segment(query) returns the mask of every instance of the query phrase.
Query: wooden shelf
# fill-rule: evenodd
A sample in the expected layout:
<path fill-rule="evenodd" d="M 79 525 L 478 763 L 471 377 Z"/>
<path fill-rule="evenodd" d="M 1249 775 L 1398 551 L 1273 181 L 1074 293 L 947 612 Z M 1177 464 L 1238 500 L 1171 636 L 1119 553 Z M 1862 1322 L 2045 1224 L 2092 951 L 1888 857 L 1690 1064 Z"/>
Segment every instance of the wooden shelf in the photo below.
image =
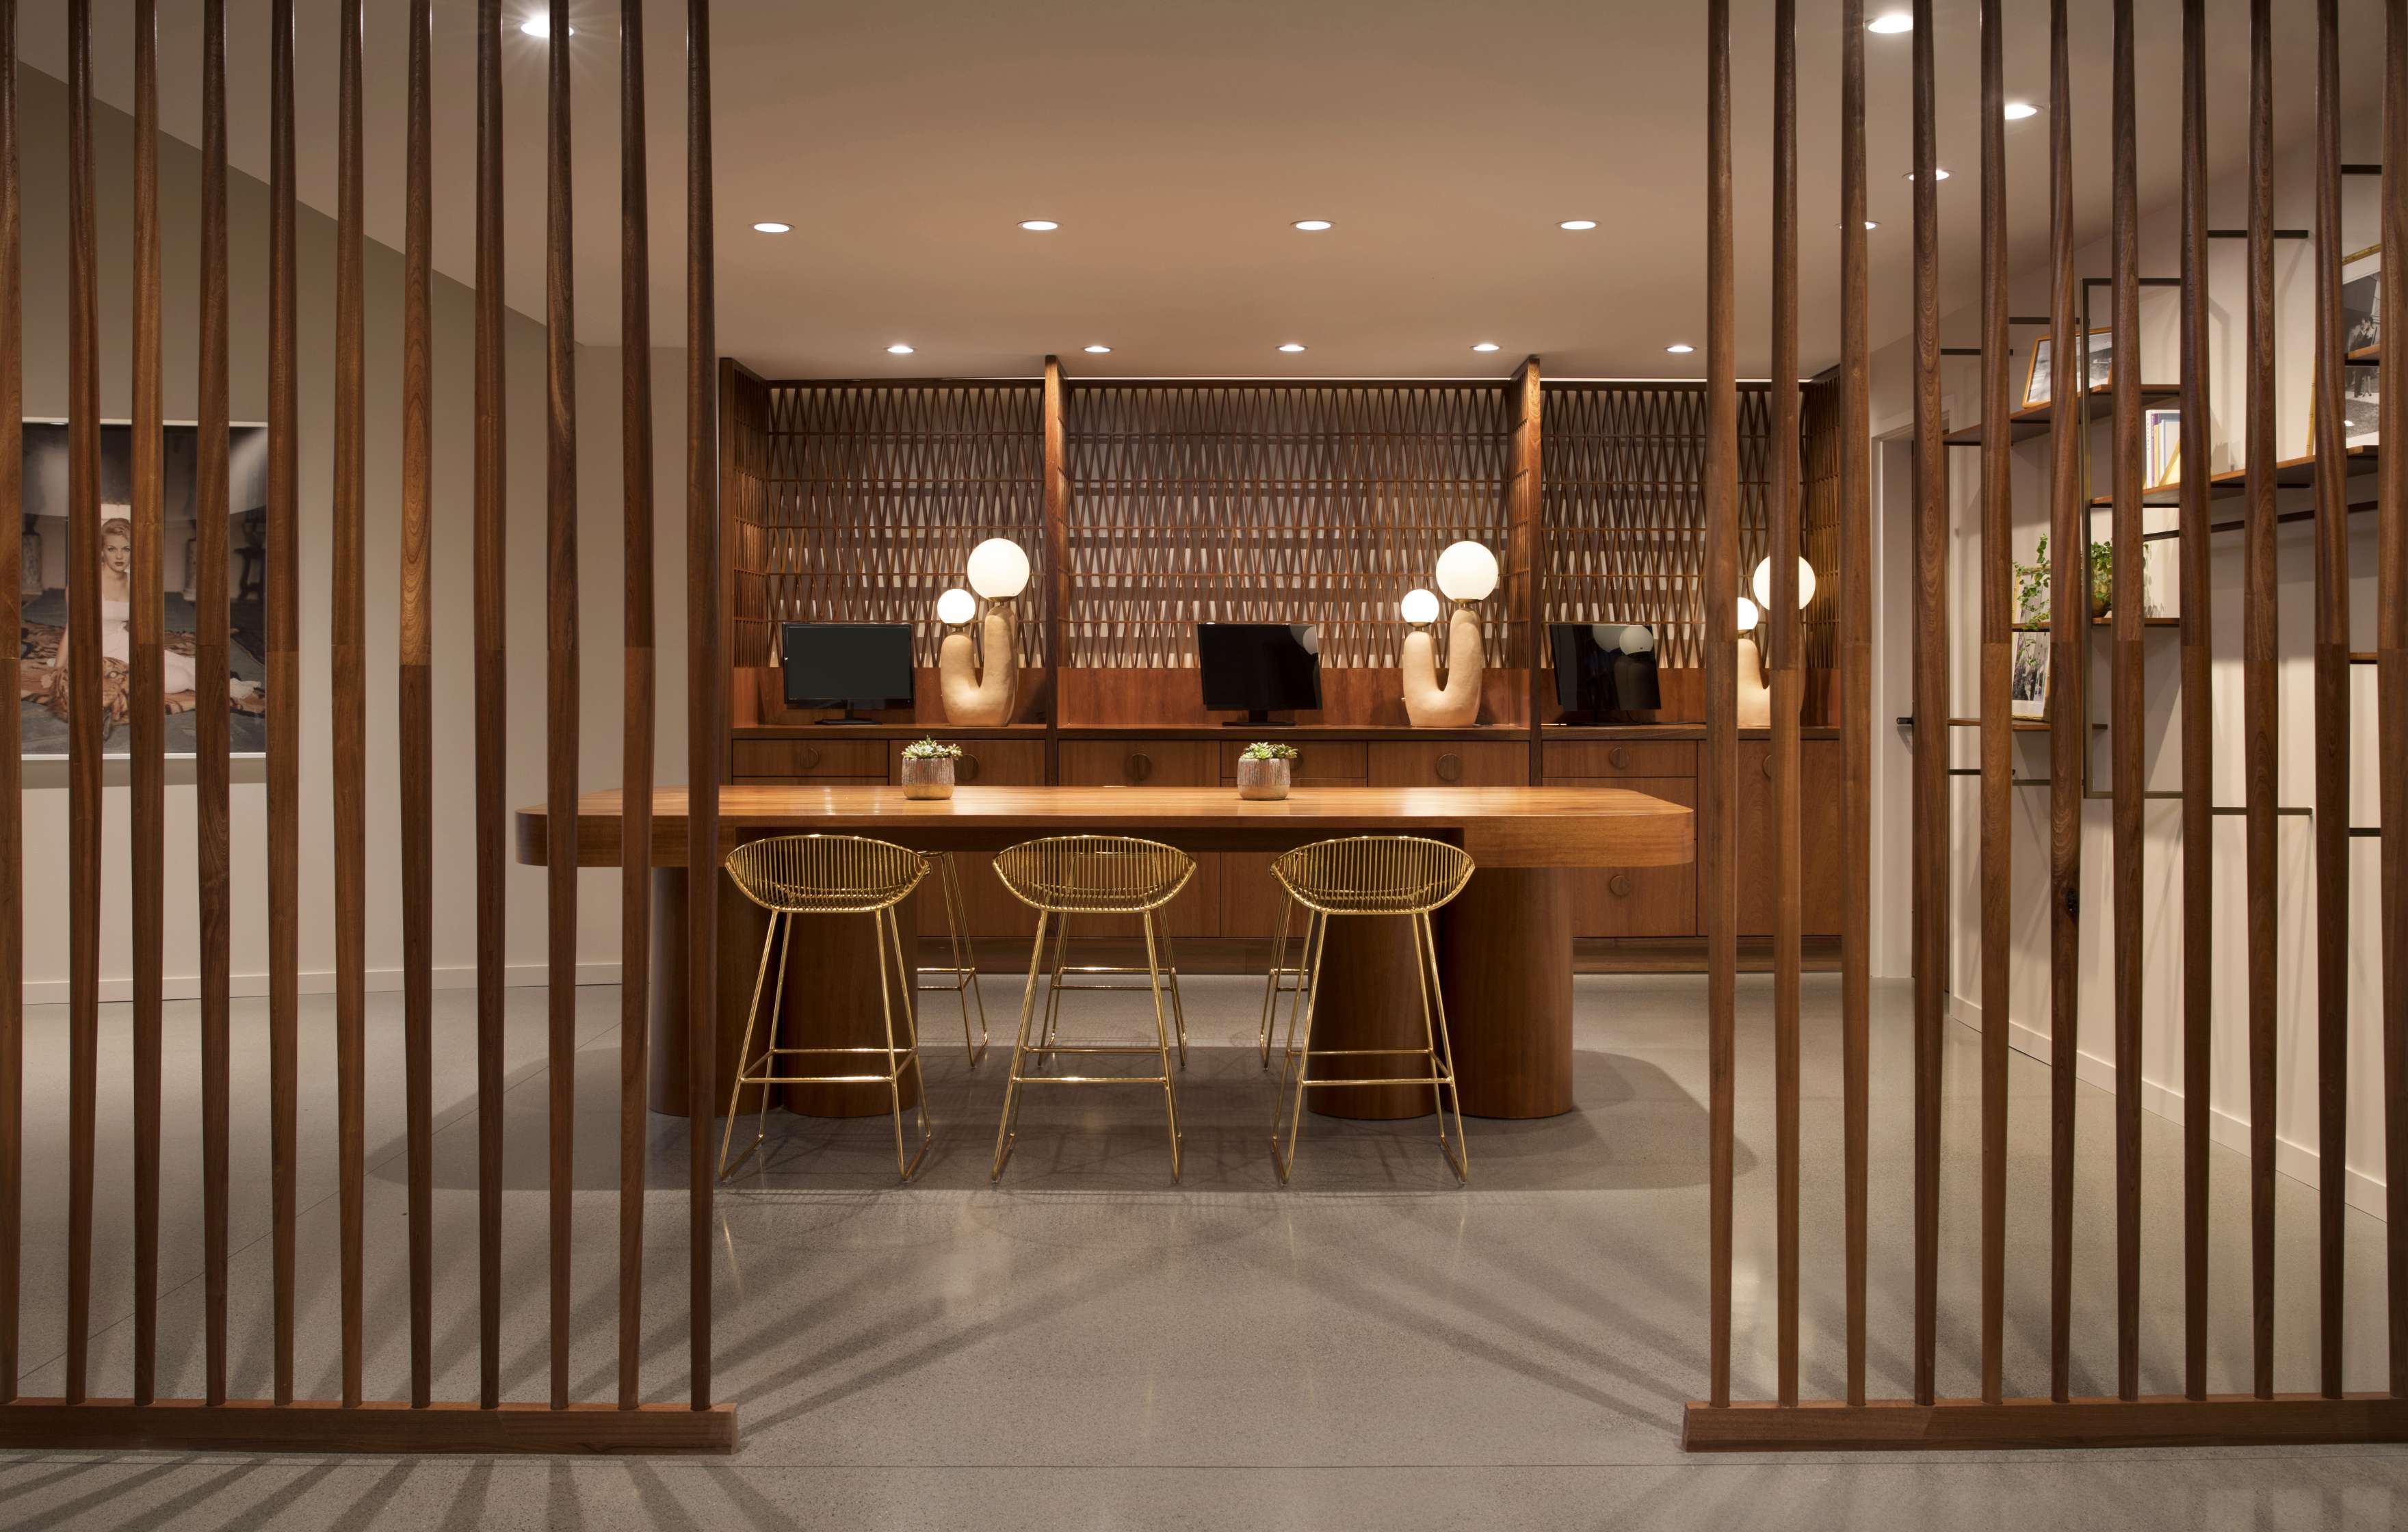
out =
<path fill-rule="evenodd" d="M 2156 616 L 2142 618 L 2143 628 L 2179 628 L 2182 621 L 2179 617 Z M 2012 624 L 2012 631 L 2019 633 L 2046 633 L 2052 631 L 2047 623 Z M 2091 625 L 2100 629 L 2114 626 L 2114 619 L 2111 616 L 2091 619 Z"/>
<path fill-rule="evenodd" d="M 2313 454 L 2278 461 L 2274 465 L 2274 484 L 2278 490 L 2313 488 L 2317 474 Z M 2210 499 L 2236 496 L 2246 492 L 2246 468 L 2238 468 L 2213 475 L 2207 483 Z M 2344 458 L 2349 477 L 2373 470 L 2379 461 L 2380 446 L 2372 444 L 2346 449 Z M 2162 508 L 2172 505 L 2179 489 L 2178 484 L 2143 491 L 2143 504 Z M 2093 495 L 2088 503 L 2093 509 L 2113 508 L 2113 494 Z"/>
<path fill-rule="evenodd" d="M 1043 723 L 974 726 L 936 723 L 879 723 L 865 724 L 738 724 L 730 729 L 733 739 L 806 739 L 819 741 L 840 741 L 850 739 L 983 738 L 1019 737 L 1043 739 L 1048 728 Z"/>
<path fill-rule="evenodd" d="M 2374 345 L 2357 349 L 2348 353 L 2347 361 L 2352 364 L 2370 365 L 2379 364 L 2382 358 L 2382 347 L 2379 342 Z"/>
<path fill-rule="evenodd" d="M 1677 740 L 1701 740 L 1707 737 L 1704 723 L 1671 723 L 1652 724 L 1578 724 L 1550 723 L 1542 726 L 1541 737 L 1548 741 L 1589 742 Z M 1799 737 L 1809 739 L 1839 738 L 1842 731 L 1834 725 L 1802 725 Z M 1768 727 L 1742 727 L 1736 732 L 1742 739 L 1768 739 L 1771 735 Z"/>
<path fill-rule="evenodd" d="M 2046 433 L 2054 423 L 2055 405 L 2046 404 L 2014 411 L 2009 416 L 2011 442 L 2019 443 Z M 2113 406 L 2111 386 L 2101 385 L 2088 391 L 2086 419 L 2093 422 L 2112 414 Z M 1983 440 L 1984 426 L 1978 423 L 1951 432 L 1943 438 L 1947 446 L 1980 446 Z M 2143 403 L 2179 396 L 2180 387 L 2176 384 L 2143 385 L 2140 392 Z"/>
<path fill-rule="evenodd" d="M 2052 732 L 2054 725 L 2049 720 L 2014 719 L 2010 722 L 2013 732 Z M 1949 727 L 1975 729 L 1982 727 L 1982 720 L 1978 718 L 1951 718 L 1948 722 Z M 1914 720 L 1910 716 L 1900 716 L 1896 721 L 1897 725 L 1903 728 L 1913 728 Z M 2093 723 L 2093 732 L 2104 733 L 2109 726 L 2103 723 Z"/>

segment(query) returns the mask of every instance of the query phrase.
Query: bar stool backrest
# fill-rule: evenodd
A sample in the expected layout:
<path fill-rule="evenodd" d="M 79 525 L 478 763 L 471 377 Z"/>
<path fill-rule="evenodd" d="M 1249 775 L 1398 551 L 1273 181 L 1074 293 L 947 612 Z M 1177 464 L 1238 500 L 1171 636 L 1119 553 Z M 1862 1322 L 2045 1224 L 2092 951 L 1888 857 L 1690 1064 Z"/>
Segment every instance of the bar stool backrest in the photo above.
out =
<path fill-rule="evenodd" d="M 810 834 L 775 837 L 742 843 L 728 854 L 724 866 L 739 891 L 761 907 L 781 914 L 825 914 L 870 912 L 890 908 L 910 895 L 928 871 L 930 864 L 921 852 L 890 842 L 856 836 Z"/>
<path fill-rule="evenodd" d="M 1461 848 L 1423 837 L 1369 836 L 1338 838 L 1311 843 L 1283 853 L 1270 870 L 1291 895 L 1311 909 L 1326 914 L 1426 914 L 1455 898 L 1475 870 L 1474 860 Z"/>
<path fill-rule="evenodd" d="M 1138 913 L 1158 908 L 1176 895 L 1193 876 L 1197 865 L 1185 852 L 1160 842 L 1121 836 L 1082 835 L 1039 839 L 1010 847 L 995 857 L 996 870 L 1010 893 L 1034 909 L 1058 913 Z"/>

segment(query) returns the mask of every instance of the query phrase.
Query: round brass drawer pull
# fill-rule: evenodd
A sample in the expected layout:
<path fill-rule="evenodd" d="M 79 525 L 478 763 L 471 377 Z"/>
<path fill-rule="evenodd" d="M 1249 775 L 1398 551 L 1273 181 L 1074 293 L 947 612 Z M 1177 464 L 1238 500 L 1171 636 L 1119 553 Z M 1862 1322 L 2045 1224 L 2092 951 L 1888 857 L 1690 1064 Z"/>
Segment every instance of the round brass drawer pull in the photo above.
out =
<path fill-rule="evenodd" d="M 966 752 L 956 762 L 956 776 L 958 780 L 966 782 L 977 780 L 981 771 L 981 766 L 977 757 Z"/>
<path fill-rule="evenodd" d="M 1626 898 L 1630 895 L 1632 887 L 1628 875 L 1625 873 L 1615 873 L 1610 878 L 1608 887 L 1612 895 L 1618 898 Z"/>
<path fill-rule="evenodd" d="M 1609 764 L 1616 770 L 1627 770 L 1630 763 L 1627 747 L 1615 746 L 1610 749 L 1608 755 Z"/>
<path fill-rule="evenodd" d="M 1459 757 L 1452 752 L 1439 757 L 1434 768 L 1436 776 L 1442 781 L 1453 783 L 1459 780 L 1462 774 L 1462 763 Z"/>
<path fill-rule="evenodd" d="M 1772 779 L 1775 774 L 1772 758 L 1768 754 L 1763 760 L 1762 768 L 1766 779 Z"/>
<path fill-rule="evenodd" d="M 1149 755 L 1141 753 L 1131 753 L 1125 764 L 1126 774 L 1132 781 L 1145 781 L 1152 774 L 1154 766 Z"/>
<path fill-rule="evenodd" d="M 823 759 L 822 754 L 815 747 L 805 745 L 802 750 L 801 768 L 807 771 L 816 768 Z"/>

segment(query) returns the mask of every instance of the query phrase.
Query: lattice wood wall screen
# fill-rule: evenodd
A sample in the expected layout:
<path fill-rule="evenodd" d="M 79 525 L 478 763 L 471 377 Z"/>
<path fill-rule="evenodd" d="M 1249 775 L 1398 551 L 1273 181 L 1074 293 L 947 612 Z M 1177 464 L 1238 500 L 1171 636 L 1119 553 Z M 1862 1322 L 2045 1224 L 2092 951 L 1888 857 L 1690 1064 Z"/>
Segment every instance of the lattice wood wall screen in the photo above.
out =
<path fill-rule="evenodd" d="M 1497 381 L 1394 385 L 1072 383 L 1064 408 L 1069 494 L 1067 664 L 1092 667 L 1183 667 L 1195 665 L 1193 623 L 1216 621 L 1316 622 L 1326 667 L 1393 667 L 1405 632 L 1396 606 L 1407 590 L 1428 584 L 1439 551 L 1456 539 L 1474 538 L 1507 555 L 1510 410 L 1507 391 Z M 1484 605 L 1490 664 L 1526 664 L 1509 589 Z"/>
<path fill-rule="evenodd" d="M 1706 394 L 1702 386 L 1677 382 L 1623 383 L 1549 382 L 1543 386 L 1545 452 L 1541 495 L 1548 561 L 1543 622 L 1637 622 L 1656 627 L 1662 665 L 1688 669 L 1703 665 L 1699 633 Z M 1830 384 L 1808 384 L 1804 397 L 1805 482 L 1803 550 L 1820 577 L 1834 574 L 1837 563 L 1837 413 Z M 1763 384 L 1740 390 L 1739 465 L 1742 586 L 1767 551 L 1770 408 Z M 1805 663 L 1812 668 L 1832 666 L 1836 650 L 1837 580 L 1824 579 L 1801 625 Z"/>
<path fill-rule="evenodd" d="M 757 383 L 730 388 L 728 407 L 735 460 L 723 500 L 733 538 L 733 666 L 767 666 L 776 623 L 790 621 L 910 623 L 915 629 L 915 664 L 935 666 L 941 629 L 933 613 L 938 595 L 962 581 L 969 550 L 990 537 L 1010 537 L 1031 556 L 1032 580 L 1019 605 L 1021 654 L 1026 663 L 1043 664 L 1048 575 L 1044 566 L 1041 388 L 1036 381 Z"/>

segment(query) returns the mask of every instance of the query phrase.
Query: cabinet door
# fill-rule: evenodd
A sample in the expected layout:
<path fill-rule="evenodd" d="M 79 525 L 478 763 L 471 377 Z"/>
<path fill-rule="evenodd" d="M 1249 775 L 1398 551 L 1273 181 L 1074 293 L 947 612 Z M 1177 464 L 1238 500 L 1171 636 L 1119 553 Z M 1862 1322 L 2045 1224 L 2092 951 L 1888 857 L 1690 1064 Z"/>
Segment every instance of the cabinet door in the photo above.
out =
<path fill-rule="evenodd" d="M 1369 785 L 1380 787 L 1506 786 L 1527 785 L 1529 751 L 1525 743 L 1495 741 L 1459 742 L 1383 741 L 1371 743 L 1369 753 Z"/>
<path fill-rule="evenodd" d="M 731 774 L 739 780 L 807 780 L 817 783 L 830 780 L 880 782 L 887 780 L 886 747 L 876 739 L 738 739 L 731 746 Z"/>
<path fill-rule="evenodd" d="M 1060 752 L 1061 783 L 1065 786 L 1107 788 L 1123 786 L 1202 787 L 1221 785 L 1216 744 L 1203 741 L 1134 738 L 1130 739 L 1064 741 Z M 1211 937 L 1219 935 L 1221 866 L 1217 852 L 1197 855 L 1197 870 L 1188 884 L 1159 914 L 1162 928 L 1173 936 Z M 1079 917 L 1072 927 L 1072 938 L 1140 938 L 1141 926 L 1134 917 Z"/>
<path fill-rule="evenodd" d="M 1833 738 L 1802 741 L 1800 813 L 1802 930 L 1809 937 L 1839 934 L 1842 879 L 1839 808 L 1842 786 L 1842 744 Z M 1744 936 L 1770 936 L 1774 929 L 1776 895 L 1772 880 L 1772 788 L 1770 740 L 1741 740 L 1736 787 L 1739 932 Z"/>
<path fill-rule="evenodd" d="M 1698 900 L 1696 868 L 1694 863 L 1670 866 L 1612 869 L 1581 869 L 1570 873 L 1574 936 L 1583 938 L 1686 937 L 1698 934 Z M 1694 809 L 1698 801 L 1694 777 L 1550 781 L 1550 785 L 1612 787 L 1630 790 Z"/>
<path fill-rule="evenodd" d="M 993 870 L 993 856 L 985 852 L 954 852 L 955 869 L 965 905 L 965 937 L 1029 938 L 1035 933 L 1036 914 L 1003 887 Z M 959 787 L 1042 785 L 1045 780 L 1045 746 L 1040 739 L 962 739 L 963 757 L 955 768 Z M 919 933 L 924 941 L 943 938 L 949 927 L 939 882 L 933 878 L 914 895 Z M 899 780 L 899 758 L 905 740 L 891 741 L 890 774 Z M 931 956 L 928 961 L 950 961 Z"/>

